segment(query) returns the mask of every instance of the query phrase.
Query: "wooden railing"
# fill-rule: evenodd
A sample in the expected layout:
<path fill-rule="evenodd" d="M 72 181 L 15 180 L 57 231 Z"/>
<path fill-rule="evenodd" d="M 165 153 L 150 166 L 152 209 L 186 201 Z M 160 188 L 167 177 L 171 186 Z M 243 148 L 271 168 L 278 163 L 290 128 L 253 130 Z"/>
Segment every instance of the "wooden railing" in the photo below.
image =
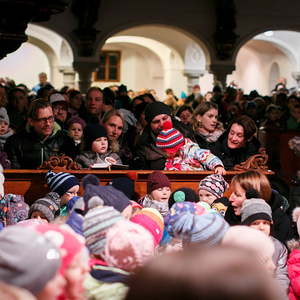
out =
<path fill-rule="evenodd" d="M 46 184 L 45 175 L 48 170 L 4 170 L 5 180 L 4 189 L 5 187 L 5 193 L 11 193 L 24 195 L 26 202 L 31 203 L 37 199 L 45 195 L 49 190 Z M 152 171 L 129 171 L 125 170 L 115 171 L 91 170 L 68 170 L 68 172 L 76 176 L 81 181 L 84 176 L 88 174 L 95 174 L 100 180 L 100 184 L 105 185 L 109 183 L 114 177 L 124 177 L 130 172 L 130 175 L 135 177 L 134 185 L 136 194 L 141 196 L 146 194 L 147 190 L 147 177 Z M 172 190 L 182 187 L 188 187 L 197 191 L 199 182 L 202 179 L 206 176 L 213 173 L 211 171 L 191 172 L 163 171 L 169 178 L 171 182 L 171 186 Z M 241 171 L 228 171 L 225 178 L 229 183 L 234 175 L 243 172 Z M 268 176 L 274 173 L 270 171 L 262 171 Z M 79 193 L 83 193 L 81 189 Z"/>

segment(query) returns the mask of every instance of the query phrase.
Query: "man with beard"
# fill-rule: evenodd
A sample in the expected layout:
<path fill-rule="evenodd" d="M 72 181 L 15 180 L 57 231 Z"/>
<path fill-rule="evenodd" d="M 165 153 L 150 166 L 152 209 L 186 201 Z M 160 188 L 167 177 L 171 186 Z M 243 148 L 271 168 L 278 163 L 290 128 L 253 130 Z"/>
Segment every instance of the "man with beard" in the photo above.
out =
<path fill-rule="evenodd" d="M 139 138 L 136 144 L 136 150 L 134 154 L 133 163 L 134 169 L 142 169 L 159 170 L 163 170 L 165 166 L 165 162 L 167 157 L 166 153 L 162 150 L 156 147 L 156 139 L 157 135 L 161 132 L 163 128 L 163 124 L 167 121 L 173 120 L 172 121 L 174 128 L 178 129 L 185 137 L 193 138 L 193 136 L 189 129 L 184 126 L 184 124 L 172 118 L 171 113 L 170 107 L 165 104 L 161 102 L 155 102 L 147 105 L 145 111 L 145 120 L 148 122 L 142 134 Z"/>
<path fill-rule="evenodd" d="M 46 161 L 53 155 L 57 155 L 65 152 L 64 150 L 67 140 L 70 139 L 57 125 L 54 121 L 54 117 L 52 108 L 49 102 L 46 102 L 42 99 L 37 99 L 30 104 L 26 128 L 22 131 L 10 137 L 5 144 L 5 150 L 11 163 L 11 168 L 16 169 L 34 169 L 41 165 L 45 161 Z"/>

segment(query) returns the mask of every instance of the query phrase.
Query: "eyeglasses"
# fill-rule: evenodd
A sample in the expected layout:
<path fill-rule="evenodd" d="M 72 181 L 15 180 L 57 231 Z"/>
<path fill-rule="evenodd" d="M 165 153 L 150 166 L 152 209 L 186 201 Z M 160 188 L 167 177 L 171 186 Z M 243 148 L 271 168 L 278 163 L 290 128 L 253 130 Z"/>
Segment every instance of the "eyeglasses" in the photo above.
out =
<path fill-rule="evenodd" d="M 36 121 L 42 123 L 53 122 L 54 120 L 54 116 L 50 116 L 46 118 L 39 118 L 33 119 Z"/>

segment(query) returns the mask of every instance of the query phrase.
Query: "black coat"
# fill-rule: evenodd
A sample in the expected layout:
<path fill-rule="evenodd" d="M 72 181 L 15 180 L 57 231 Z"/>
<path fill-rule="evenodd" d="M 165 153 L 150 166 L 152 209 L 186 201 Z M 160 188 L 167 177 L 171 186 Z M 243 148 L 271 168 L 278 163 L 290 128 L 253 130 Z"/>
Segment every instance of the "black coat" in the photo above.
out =
<path fill-rule="evenodd" d="M 226 170 L 232 169 L 235 165 L 245 161 L 251 156 L 258 153 L 260 146 L 260 142 L 254 137 L 249 141 L 247 141 L 245 147 L 240 148 L 236 149 L 232 149 L 228 148 L 227 144 L 228 132 L 224 132 L 217 141 L 210 149 L 212 153 L 221 159 L 223 163 Z"/>

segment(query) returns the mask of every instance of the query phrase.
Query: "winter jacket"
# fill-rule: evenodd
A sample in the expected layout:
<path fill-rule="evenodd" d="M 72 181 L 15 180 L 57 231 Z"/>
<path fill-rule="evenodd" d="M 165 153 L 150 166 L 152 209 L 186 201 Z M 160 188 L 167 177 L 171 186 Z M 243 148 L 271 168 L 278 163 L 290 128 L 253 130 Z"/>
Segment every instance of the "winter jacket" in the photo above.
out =
<path fill-rule="evenodd" d="M 111 151 L 106 152 L 108 153 L 103 154 L 99 154 L 95 152 L 91 151 L 86 151 L 76 157 L 75 160 L 82 168 L 88 168 L 92 165 L 96 163 L 105 163 L 105 158 L 110 157 L 116 160 L 117 164 L 122 164 L 122 162 L 119 156 L 115 153 Z"/>
<path fill-rule="evenodd" d="M 288 275 L 290 280 L 289 295 L 288 295 L 290 300 L 299 300 L 300 298 L 300 252 L 299 241 L 294 240 L 289 242 L 289 248 L 291 249 L 291 253 L 289 255 L 287 263 L 288 271 Z"/>
<path fill-rule="evenodd" d="M 133 158 L 133 169 L 156 170 L 163 170 L 165 167 L 165 162 L 167 157 L 166 153 L 162 150 L 156 147 L 156 137 L 149 126 L 146 126 L 142 134 L 138 139 L 136 145 Z M 172 119 L 173 126 L 178 130 L 186 137 L 191 138 L 191 140 L 195 140 L 193 134 L 182 123 L 175 119 Z"/>
<path fill-rule="evenodd" d="M 128 289 L 126 283 L 128 279 L 129 273 L 119 269 L 113 267 L 109 267 L 105 262 L 97 259 L 92 261 L 90 274 L 89 274 L 84 282 L 84 286 L 86 293 L 87 299 L 100 300 L 120 300 L 124 299 L 127 293 Z"/>
<path fill-rule="evenodd" d="M 273 237 L 271 237 L 272 240 L 274 245 L 275 251 L 273 257 L 273 261 L 276 267 L 275 273 L 275 277 L 278 282 L 279 282 L 281 290 L 282 290 L 283 294 L 287 294 L 288 292 L 290 281 L 288 275 L 287 261 L 288 255 L 288 251 L 285 245 L 284 245 L 279 241 Z"/>
<path fill-rule="evenodd" d="M 4 149 L 8 156 L 8 158 L 11 162 L 11 168 L 16 169 L 35 169 L 41 165 L 45 161 L 49 160 L 50 157 L 54 155 L 58 155 L 64 152 L 66 142 L 69 138 L 64 131 L 62 131 L 58 125 L 55 125 L 53 131 L 51 135 L 43 139 L 32 130 L 34 129 L 27 127 L 21 132 L 11 136 L 7 140 L 5 144 Z"/>
<path fill-rule="evenodd" d="M 3 151 L 4 147 L 5 144 L 8 138 L 14 134 L 14 132 L 10 127 L 8 131 L 6 134 L 0 135 L 0 151 Z"/>
<path fill-rule="evenodd" d="M 245 147 L 240 148 L 236 149 L 230 149 L 227 145 L 228 131 L 223 133 L 213 147 L 210 148 L 213 154 L 220 158 L 222 161 L 226 170 L 230 170 L 237 164 L 239 164 L 247 160 L 249 157 L 258 153 L 260 146 L 260 142 L 254 137 L 249 141 L 246 142 Z"/>
<path fill-rule="evenodd" d="M 186 138 L 184 141 L 186 143 L 179 149 L 179 155 L 175 157 L 171 158 L 167 158 L 165 165 L 165 170 L 191 171 L 214 170 L 215 167 L 219 166 L 223 166 L 222 161 L 208 150 L 199 148 L 198 144 L 194 143 L 189 139 Z"/>

